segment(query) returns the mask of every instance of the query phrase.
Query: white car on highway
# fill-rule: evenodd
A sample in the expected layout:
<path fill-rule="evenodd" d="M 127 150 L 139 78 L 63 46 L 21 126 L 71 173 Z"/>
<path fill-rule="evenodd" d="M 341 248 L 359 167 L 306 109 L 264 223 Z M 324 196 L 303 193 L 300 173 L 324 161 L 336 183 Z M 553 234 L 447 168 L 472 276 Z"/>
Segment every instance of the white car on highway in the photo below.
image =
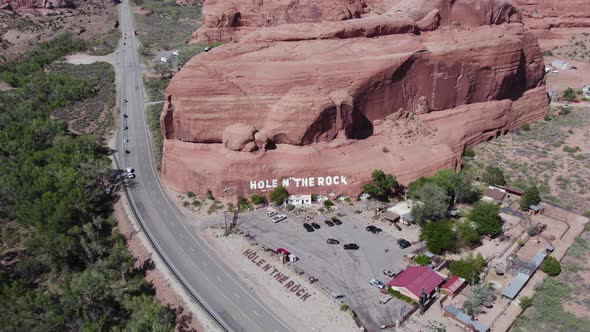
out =
<path fill-rule="evenodd" d="M 271 220 L 275 223 L 279 222 L 287 218 L 285 217 L 287 216 L 282 215 L 278 214 L 280 215 L 277 215 L 271 218 Z"/>

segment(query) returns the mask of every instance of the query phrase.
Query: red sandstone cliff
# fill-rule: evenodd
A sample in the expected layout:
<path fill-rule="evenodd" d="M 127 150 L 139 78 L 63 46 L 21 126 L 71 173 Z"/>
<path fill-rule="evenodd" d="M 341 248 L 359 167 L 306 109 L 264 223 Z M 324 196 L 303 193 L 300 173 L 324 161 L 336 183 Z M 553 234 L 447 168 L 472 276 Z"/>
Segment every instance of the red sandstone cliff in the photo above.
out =
<path fill-rule="evenodd" d="M 464 148 L 516 128 L 528 121 L 542 117 L 546 113 L 548 102 L 543 84 L 544 66 L 536 38 L 518 23 L 519 13 L 504 1 L 455 1 L 452 10 L 425 0 L 423 6 L 405 10 L 408 1 L 397 1 L 394 9 L 345 21 L 301 24 L 274 24 L 240 36 L 240 42 L 223 45 L 192 59 L 171 81 L 161 122 L 164 138 L 163 179 L 176 190 L 202 192 L 209 188 L 219 197 L 227 199 L 260 191 L 257 181 L 292 178 L 289 192 L 357 195 L 374 168 L 395 174 L 402 183 L 445 167 L 456 167 Z M 346 177 L 344 183 L 318 187 L 319 176 L 324 184 L 328 177 Z M 295 178 L 315 178 L 314 187 L 297 187 Z"/>

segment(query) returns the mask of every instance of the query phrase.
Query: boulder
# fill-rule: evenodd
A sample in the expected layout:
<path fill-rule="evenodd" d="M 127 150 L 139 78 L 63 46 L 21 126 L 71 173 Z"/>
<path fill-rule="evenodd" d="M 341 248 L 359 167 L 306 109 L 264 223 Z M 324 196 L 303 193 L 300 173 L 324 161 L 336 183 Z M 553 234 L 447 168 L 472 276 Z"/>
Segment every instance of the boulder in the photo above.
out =
<path fill-rule="evenodd" d="M 230 150 L 237 151 L 241 151 L 245 150 L 249 152 L 253 151 L 252 148 L 252 144 L 256 147 L 255 140 L 255 134 L 257 130 L 252 126 L 241 123 L 237 123 L 239 124 L 234 124 L 225 128 L 223 132 L 222 140 L 224 147 Z M 244 148 L 248 145 L 248 149 Z"/>

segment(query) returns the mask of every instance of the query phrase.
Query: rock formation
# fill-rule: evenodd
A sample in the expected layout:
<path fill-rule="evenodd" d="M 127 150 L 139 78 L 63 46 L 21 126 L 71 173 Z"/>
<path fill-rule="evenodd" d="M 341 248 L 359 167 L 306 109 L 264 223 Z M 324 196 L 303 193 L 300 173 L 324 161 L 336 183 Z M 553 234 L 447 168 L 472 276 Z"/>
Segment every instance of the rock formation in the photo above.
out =
<path fill-rule="evenodd" d="M 292 23 L 283 18 L 248 33 L 232 34 L 241 41 L 223 45 L 193 58 L 172 80 L 167 90 L 161 125 L 165 140 L 162 176 L 176 190 L 200 192 L 211 189 L 217 197 L 225 200 L 266 190 L 283 183 L 291 193 L 343 194 L 358 195 L 373 169 L 381 169 L 396 176 L 403 183 L 445 167 L 457 168 L 464 148 L 505 133 L 544 115 L 549 107 L 543 83 L 544 64 L 536 38 L 519 23 L 520 13 L 505 1 L 471 0 L 441 1 L 434 5 L 428 0 L 391 1 L 392 8 L 377 13 L 388 1 L 366 5 L 372 12 L 359 18 L 349 14 L 343 21 Z M 355 5 L 353 0 L 329 7 L 320 1 L 314 3 L 330 18 L 344 6 Z M 218 8 L 228 8 L 217 0 L 213 4 Z M 261 24 L 250 16 L 248 24 Z M 293 7 L 285 6 L 283 14 Z"/>
<path fill-rule="evenodd" d="M 44 9 L 67 8 L 76 8 L 72 0 L 0 0 L 0 9 L 10 10 L 29 9 Z"/>

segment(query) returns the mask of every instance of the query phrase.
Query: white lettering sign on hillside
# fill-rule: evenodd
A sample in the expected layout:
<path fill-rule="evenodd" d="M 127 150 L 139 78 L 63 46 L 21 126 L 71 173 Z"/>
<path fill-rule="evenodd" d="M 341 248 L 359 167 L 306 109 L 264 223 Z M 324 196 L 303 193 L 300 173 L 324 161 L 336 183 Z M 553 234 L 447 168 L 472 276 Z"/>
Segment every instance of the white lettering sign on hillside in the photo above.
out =
<path fill-rule="evenodd" d="M 348 185 L 346 176 L 325 176 L 323 177 L 308 177 L 300 178 L 292 177 L 280 179 L 257 180 L 253 180 L 249 181 L 249 186 L 251 190 L 262 189 L 270 189 L 275 188 L 280 185 L 284 187 L 318 187 L 338 185 Z"/>

